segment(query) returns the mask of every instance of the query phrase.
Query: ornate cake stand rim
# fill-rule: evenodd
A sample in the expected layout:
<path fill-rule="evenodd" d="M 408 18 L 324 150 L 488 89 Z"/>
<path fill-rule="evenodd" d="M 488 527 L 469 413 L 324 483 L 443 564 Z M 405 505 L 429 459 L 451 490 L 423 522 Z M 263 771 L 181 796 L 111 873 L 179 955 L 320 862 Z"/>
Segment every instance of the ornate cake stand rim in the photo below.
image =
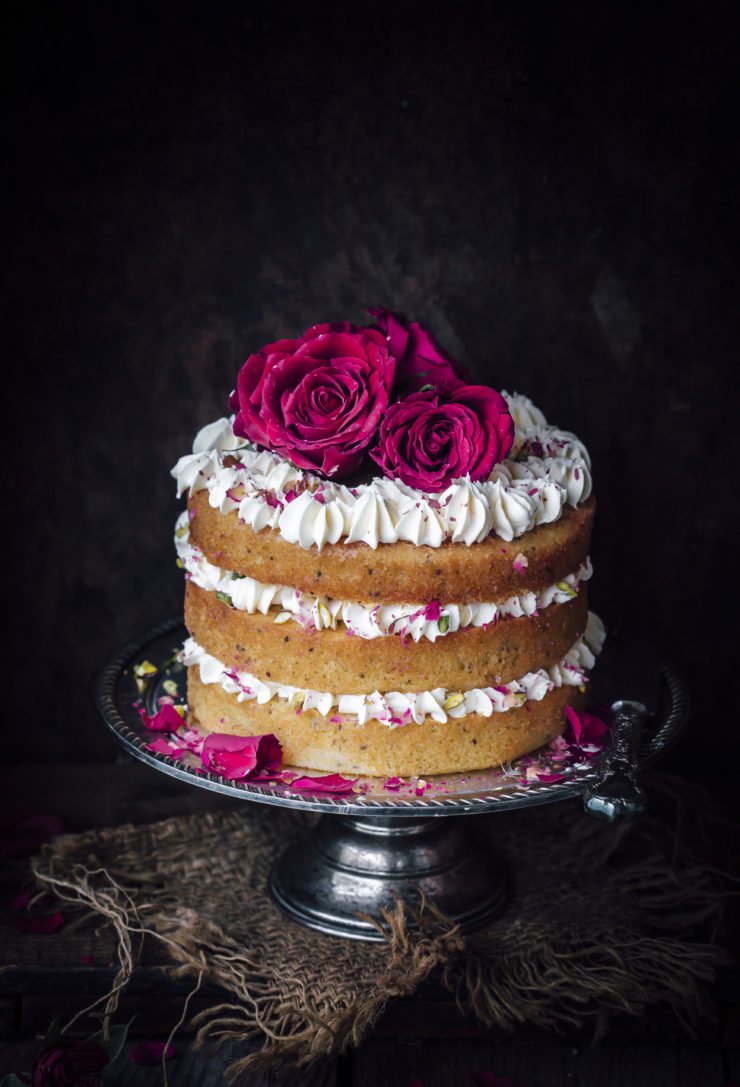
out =
<path fill-rule="evenodd" d="M 123 719 L 116 702 L 116 688 L 126 668 L 151 645 L 172 631 L 183 629 L 182 616 L 174 616 L 126 643 L 101 671 L 95 684 L 96 704 L 106 725 L 126 750 L 140 761 L 182 781 L 225 795 L 285 807 L 344 815 L 391 815 L 409 817 L 474 814 L 488 811 L 544 804 L 580 795 L 588 783 L 596 778 L 596 769 L 576 773 L 566 781 L 533 783 L 524 790 L 517 786 L 492 793 L 437 797 L 405 797 L 391 796 L 381 799 L 354 793 L 349 801 L 346 794 L 295 796 L 278 793 L 269 787 L 247 781 L 229 782 L 217 775 L 195 770 L 168 756 L 149 751 L 141 738 Z M 670 693 L 671 708 L 666 720 L 652 738 L 644 744 L 640 754 L 640 767 L 647 766 L 664 753 L 677 739 L 687 720 L 689 711 L 688 691 L 677 669 L 670 662 L 662 662 L 659 669 Z"/>

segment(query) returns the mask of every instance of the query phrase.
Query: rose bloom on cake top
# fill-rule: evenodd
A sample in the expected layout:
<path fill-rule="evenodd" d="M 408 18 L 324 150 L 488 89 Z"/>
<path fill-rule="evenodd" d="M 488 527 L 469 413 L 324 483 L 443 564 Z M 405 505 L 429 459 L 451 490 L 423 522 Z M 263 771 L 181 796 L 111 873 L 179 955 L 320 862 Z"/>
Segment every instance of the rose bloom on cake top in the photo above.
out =
<path fill-rule="evenodd" d="M 551 426 L 529 399 L 473 383 L 425 329 L 390 310 L 375 308 L 367 328 L 341 322 L 313 326 L 299 337 L 267 344 L 245 360 L 229 402 L 233 415 L 206 426 L 172 471 L 189 506 L 176 525 L 175 542 L 186 579 L 185 618 L 190 635 L 181 658 L 188 668 L 189 721 L 209 733 L 277 736 L 289 764 L 330 772 L 393 775 L 431 774 L 493 766 L 540 747 L 562 732 L 566 707 L 579 708 L 604 635 L 600 621 L 588 612 L 589 546 L 594 507 L 588 452 L 574 435 Z"/>

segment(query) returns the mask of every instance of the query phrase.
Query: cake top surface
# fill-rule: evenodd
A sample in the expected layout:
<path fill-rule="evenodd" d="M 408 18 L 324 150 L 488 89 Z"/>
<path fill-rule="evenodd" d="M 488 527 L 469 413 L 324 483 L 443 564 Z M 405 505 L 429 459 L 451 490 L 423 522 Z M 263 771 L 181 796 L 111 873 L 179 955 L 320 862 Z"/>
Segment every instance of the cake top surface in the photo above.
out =
<path fill-rule="evenodd" d="M 419 325 L 389 311 L 374 309 L 377 325 L 361 328 L 343 322 L 314 326 L 299 338 L 269 344 L 245 361 L 230 399 L 232 414 L 207 425 L 197 434 L 191 454 L 181 457 L 173 469 L 179 494 L 207 489 L 210 505 L 225 514 L 237 510 L 239 519 L 256 531 L 271 528 L 289 542 L 321 550 L 326 544 L 363 542 L 371 547 L 403 541 L 437 548 L 447 541 L 472 545 L 493 534 L 508 542 L 538 526 L 560 519 L 564 509 L 587 501 L 592 489 L 589 453 L 574 434 L 548 425 L 542 412 L 526 397 L 467 382 L 460 367 Z"/>

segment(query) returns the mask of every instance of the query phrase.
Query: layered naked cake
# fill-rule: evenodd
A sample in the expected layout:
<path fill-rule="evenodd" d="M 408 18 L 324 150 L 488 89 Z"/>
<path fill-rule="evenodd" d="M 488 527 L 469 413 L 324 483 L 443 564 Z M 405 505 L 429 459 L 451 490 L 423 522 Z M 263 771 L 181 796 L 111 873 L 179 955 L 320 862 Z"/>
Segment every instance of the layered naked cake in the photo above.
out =
<path fill-rule="evenodd" d="M 246 362 L 231 402 L 234 415 L 206 426 L 172 472 L 189 505 L 176 524 L 174 543 L 186 577 L 185 620 L 190 635 L 180 657 L 187 666 L 189 719 L 207 732 L 276 735 L 289 765 L 348 774 L 425 775 L 490 767 L 534 750 L 562 732 L 565 706 L 579 706 L 603 638 L 603 627 L 588 610 L 589 546 L 594 509 L 588 454 L 576 437 L 549 425 L 529 399 L 471 385 L 424 331 L 387 311 L 373 311 L 378 324 L 365 330 L 349 325 L 318 326 L 299 338 L 269 345 Z"/>

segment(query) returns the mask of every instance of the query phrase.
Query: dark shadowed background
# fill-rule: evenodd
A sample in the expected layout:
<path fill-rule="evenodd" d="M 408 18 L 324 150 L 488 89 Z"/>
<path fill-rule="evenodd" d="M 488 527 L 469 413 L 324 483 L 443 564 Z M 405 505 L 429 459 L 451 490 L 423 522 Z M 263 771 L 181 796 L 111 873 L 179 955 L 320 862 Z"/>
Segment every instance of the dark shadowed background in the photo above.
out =
<path fill-rule="evenodd" d="M 728 525 L 736 499 L 736 253 L 732 230 L 736 189 L 733 4 L 679 6 L 630 18 L 619 5 L 421 5 L 399 1 L 392 7 L 203 5 L 199 13 L 122 5 L 11 5 L 6 9 L 10 116 L 6 176 L 12 183 L 5 270 L 15 353 L 8 353 L 4 399 L 10 433 L 4 591 L 11 637 L 5 660 L 6 741 L 18 759 L 114 758 L 117 749 L 98 723 L 91 695 L 94 674 L 121 642 L 181 608 L 181 574 L 174 566 L 172 527 L 178 507 L 169 470 L 203 424 L 223 413 L 238 367 L 251 349 L 325 319 L 363 320 L 366 305 L 385 304 L 422 321 L 484 381 L 530 394 L 552 422 L 577 431 L 591 449 L 599 506 L 592 599 L 610 626 L 643 632 L 687 670 L 695 699 L 694 731 L 670 758 L 688 773 L 718 773 L 718 736 L 729 746 L 736 732 L 731 596 L 737 576 Z"/>

